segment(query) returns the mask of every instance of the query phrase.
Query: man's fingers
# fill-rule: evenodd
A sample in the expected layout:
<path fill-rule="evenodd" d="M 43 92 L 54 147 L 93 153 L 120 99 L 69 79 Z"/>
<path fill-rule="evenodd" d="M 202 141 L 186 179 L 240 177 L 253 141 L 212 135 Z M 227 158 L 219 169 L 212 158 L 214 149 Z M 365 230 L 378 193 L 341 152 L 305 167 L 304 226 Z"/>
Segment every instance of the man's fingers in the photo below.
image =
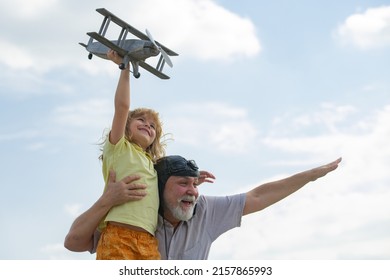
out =
<path fill-rule="evenodd" d="M 337 168 L 339 163 L 340 163 L 342 159 L 341 157 L 336 160 L 332 162 L 325 166 L 326 168 L 330 168 L 332 171 Z"/>
<path fill-rule="evenodd" d="M 109 173 L 109 177 L 108 182 L 111 183 L 115 183 L 116 181 L 116 174 L 114 170 L 110 170 Z"/>
<path fill-rule="evenodd" d="M 128 184 L 140 179 L 141 177 L 138 175 L 131 175 L 127 176 L 121 179 L 122 182 Z"/>
<path fill-rule="evenodd" d="M 329 164 L 332 165 L 337 165 L 341 162 L 342 158 L 341 157 L 331 163 Z"/>
<path fill-rule="evenodd" d="M 326 175 L 330 172 L 335 171 L 333 170 L 337 169 L 339 163 L 340 163 L 342 159 L 341 157 L 336 160 L 332 162 L 322 166 L 312 169 L 313 173 L 313 177 L 314 176 L 312 180 L 313 181 Z"/>
<path fill-rule="evenodd" d="M 140 200 L 146 196 L 147 194 L 147 192 L 143 190 L 137 189 L 136 190 L 132 189 L 128 189 L 128 193 L 127 195 L 130 200 Z"/>
<path fill-rule="evenodd" d="M 131 183 L 133 184 L 129 184 L 127 187 L 128 190 L 139 190 L 146 189 L 147 187 L 146 185 L 137 183 Z"/>
<path fill-rule="evenodd" d="M 207 171 L 201 170 L 200 173 L 200 177 L 207 178 L 209 178 L 216 179 L 216 178 L 212 173 Z"/>
<path fill-rule="evenodd" d="M 342 157 L 338 158 L 334 163 L 336 165 L 337 165 L 342 161 Z"/>
<path fill-rule="evenodd" d="M 204 176 L 200 176 L 198 179 L 199 182 L 203 182 L 214 183 L 214 178 L 211 178 L 211 179 L 208 177 Z"/>
<path fill-rule="evenodd" d="M 129 195 L 128 197 L 130 201 L 136 201 L 141 200 L 145 197 L 143 196 L 141 196 Z"/>
<path fill-rule="evenodd" d="M 214 180 L 206 179 L 203 181 L 209 183 L 214 183 Z"/>
<path fill-rule="evenodd" d="M 143 190 L 130 190 L 129 192 L 129 196 L 141 197 L 145 197 L 147 194 L 147 192 Z"/>

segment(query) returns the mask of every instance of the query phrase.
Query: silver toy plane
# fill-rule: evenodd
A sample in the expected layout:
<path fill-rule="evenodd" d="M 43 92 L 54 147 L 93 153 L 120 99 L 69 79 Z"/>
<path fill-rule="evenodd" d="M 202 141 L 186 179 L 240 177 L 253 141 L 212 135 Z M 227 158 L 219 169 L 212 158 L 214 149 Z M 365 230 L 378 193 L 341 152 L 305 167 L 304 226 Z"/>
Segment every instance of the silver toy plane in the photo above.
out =
<path fill-rule="evenodd" d="M 166 62 L 171 67 L 173 66 L 169 56 L 178 56 L 178 54 L 154 40 L 149 31 L 146 30 L 147 35 L 139 31 L 104 8 L 100 8 L 95 10 L 104 16 L 99 32 L 89 32 L 86 34 L 90 36 L 88 44 L 78 43 L 82 46 L 89 52 L 88 58 L 91 59 L 94 55 L 107 60 L 107 53 L 109 49 L 116 51 L 123 59 L 121 64 L 119 66 L 120 69 L 125 69 L 130 62 L 133 69 L 133 75 L 136 79 L 140 77 L 139 66 L 150 72 L 158 77 L 162 79 L 170 79 L 162 71 Z M 118 40 L 109 40 L 104 37 L 111 21 L 121 27 L 122 27 Z M 146 59 L 156 55 L 161 54 L 156 67 L 153 67 L 149 64 L 145 62 Z M 129 32 L 141 39 L 126 39 Z"/>

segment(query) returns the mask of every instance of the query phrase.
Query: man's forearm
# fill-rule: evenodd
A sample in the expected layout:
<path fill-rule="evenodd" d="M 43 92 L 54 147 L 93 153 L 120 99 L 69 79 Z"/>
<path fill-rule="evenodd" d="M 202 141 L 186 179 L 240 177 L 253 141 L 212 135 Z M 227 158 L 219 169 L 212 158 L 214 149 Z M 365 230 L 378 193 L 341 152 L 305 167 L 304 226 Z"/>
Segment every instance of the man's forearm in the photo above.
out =
<path fill-rule="evenodd" d="M 263 184 L 256 188 L 251 191 L 253 196 L 259 198 L 261 202 L 257 211 L 265 208 L 285 198 L 298 190 L 304 186 L 311 181 L 310 171 L 305 171 L 283 179 Z"/>
<path fill-rule="evenodd" d="M 68 249 L 75 252 L 90 251 L 92 250 L 94 243 L 94 234 L 101 220 L 103 219 L 113 206 L 119 205 L 131 201 L 137 201 L 144 198 L 146 195 L 146 185 L 134 182 L 140 179 L 140 176 L 136 175 L 130 175 L 123 178 L 120 181 L 116 182 L 116 175 L 114 171 L 110 170 L 106 189 L 99 199 L 86 211 L 77 218 L 74 221 L 65 239 L 64 246 Z"/>
<path fill-rule="evenodd" d="M 73 223 L 65 239 L 64 246 L 68 249 L 72 251 L 79 252 L 86 251 L 91 249 L 93 245 L 93 237 L 94 233 L 100 222 L 105 216 L 108 212 L 111 207 L 101 198 L 90 208 L 85 212 L 78 217 Z"/>

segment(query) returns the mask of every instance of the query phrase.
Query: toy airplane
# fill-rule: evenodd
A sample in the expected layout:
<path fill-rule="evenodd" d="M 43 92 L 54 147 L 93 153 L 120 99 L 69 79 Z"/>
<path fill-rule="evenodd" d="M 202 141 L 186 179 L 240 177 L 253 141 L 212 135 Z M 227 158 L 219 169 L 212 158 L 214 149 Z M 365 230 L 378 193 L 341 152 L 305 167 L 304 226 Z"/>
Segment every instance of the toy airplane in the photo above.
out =
<path fill-rule="evenodd" d="M 133 69 L 133 75 L 136 79 L 140 77 L 139 66 L 150 72 L 158 77 L 162 79 L 170 79 L 167 75 L 162 72 L 166 62 L 171 67 L 173 66 L 169 56 L 178 56 L 178 54 L 154 40 L 149 31 L 146 30 L 147 35 L 139 31 L 104 8 L 100 8 L 95 10 L 104 16 L 99 32 L 89 32 L 86 34 L 90 36 L 88 44 L 78 43 L 82 46 L 89 52 L 88 58 L 91 59 L 94 55 L 107 60 L 107 53 L 109 49 L 116 51 L 123 59 L 121 64 L 119 66 L 120 69 L 125 69 L 130 62 Z M 111 21 L 121 27 L 122 27 L 118 40 L 109 40 L 104 37 Z M 145 62 L 146 59 L 161 54 L 156 67 L 154 67 Z M 129 32 L 141 39 L 126 39 Z"/>

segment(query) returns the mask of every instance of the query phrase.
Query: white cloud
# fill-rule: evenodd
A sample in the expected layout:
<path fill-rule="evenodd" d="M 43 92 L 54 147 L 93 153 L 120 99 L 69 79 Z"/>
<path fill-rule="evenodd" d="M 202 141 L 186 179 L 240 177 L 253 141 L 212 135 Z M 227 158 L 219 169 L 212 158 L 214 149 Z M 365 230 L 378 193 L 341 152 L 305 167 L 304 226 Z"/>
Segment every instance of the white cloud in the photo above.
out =
<path fill-rule="evenodd" d="M 35 1 L 27 0 L 14 0 L 12 1 L 4 1 L 0 2 L 0 8 L 4 14 L 9 13 L 15 17 L 19 19 L 26 20 L 31 20 L 35 19 L 44 14 L 53 11 L 53 10 L 59 2 L 59 0 L 33 0 Z"/>
<path fill-rule="evenodd" d="M 217 129 L 209 134 L 211 142 L 223 152 L 230 153 L 235 153 L 240 154 L 249 152 L 252 144 L 256 137 L 257 133 L 256 129 L 250 121 L 246 119 L 236 121 L 234 120 L 229 120 L 225 123 L 219 125 L 218 129 Z"/>
<path fill-rule="evenodd" d="M 175 111 L 168 116 L 164 116 L 164 121 L 167 125 L 164 128 L 165 132 L 174 131 L 174 138 L 178 142 L 185 143 L 190 146 L 201 147 L 207 143 L 215 149 L 223 153 L 244 154 L 249 152 L 256 138 L 258 132 L 256 128 L 249 118 L 247 111 L 242 108 L 234 107 L 230 105 L 222 103 L 202 103 L 196 103 L 177 105 Z"/>
<path fill-rule="evenodd" d="M 364 13 L 360 13 L 354 14 L 348 17 L 343 24 L 340 25 L 337 30 L 337 34 L 341 42 L 346 45 L 352 45 L 364 50 L 390 47 L 390 6 L 379 7 L 367 9 Z"/>
<path fill-rule="evenodd" d="M 276 134 L 265 138 L 264 143 L 269 147 L 297 154 L 302 154 L 306 158 L 319 159 L 317 158 L 329 159 L 330 156 L 335 157 L 342 156 L 344 160 L 346 176 L 359 187 L 366 184 L 371 184 L 374 179 L 379 182 L 381 180 L 390 180 L 390 176 L 388 170 L 389 166 L 390 150 L 387 139 L 390 139 L 390 106 L 386 105 L 380 110 L 359 120 L 348 126 L 343 123 L 350 116 L 348 112 L 354 112 L 356 109 L 340 110 L 338 106 L 334 106 L 333 113 L 327 109 L 316 112 L 306 118 L 312 120 L 310 124 L 314 127 L 325 125 L 329 129 L 321 129 L 322 133 L 312 136 L 308 135 L 298 136 L 292 136 L 289 134 L 281 136 Z M 294 118 L 290 117 L 282 121 L 281 125 L 287 127 L 290 122 L 294 123 L 296 119 L 302 119 L 301 115 Z M 331 125 L 327 124 L 330 120 L 327 116 L 333 115 L 333 121 Z M 305 129 L 309 132 L 311 128 L 305 123 Z M 322 119 L 322 124 L 317 121 Z M 361 170 L 367 171 L 362 174 Z"/>
<path fill-rule="evenodd" d="M 90 61 L 81 58 L 84 53 L 78 42 L 86 42 L 89 38 L 86 33 L 92 31 L 98 31 L 103 17 L 95 11 L 96 7 L 105 7 L 112 12 L 143 32 L 148 28 L 153 34 L 157 40 L 181 54 L 180 59 L 193 57 L 206 60 L 226 60 L 257 55 L 261 49 L 254 26 L 250 19 L 241 17 L 210 0 L 177 0 L 157 1 L 153 0 L 137 1 L 117 1 L 108 5 L 106 1 L 96 1 L 93 5 L 76 1 L 41 0 L 37 1 L 19 0 L 15 1 L 3 1 L 0 6 L 3 12 L 8 11 L 0 20 L 0 24 L 11 27 L 3 31 L 0 40 L 0 61 L 6 64 L 9 68 L 48 71 L 55 67 L 71 66 L 89 69 L 86 65 Z M 118 33 L 115 37 L 110 39 L 117 39 Z"/>
<path fill-rule="evenodd" d="M 32 56 L 28 51 L 16 44 L 8 42 L 5 41 L 0 38 L 0 63 L 4 64 L 8 67 L 16 69 L 27 69 L 34 66 L 34 60 Z"/>
<path fill-rule="evenodd" d="M 287 135 L 273 135 L 264 142 L 271 147 L 294 153 L 294 158 L 313 158 L 308 168 L 319 165 L 340 152 L 344 158 L 338 169 L 324 177 L 309 184 L 292 196 L 258 213 L 243 218 L 242 228 L 236 229 L 224 235 L 215 242 L 210 257 L 214 259 L 226 258 L 232 259 L 390 259 L 390 239 L 387 234 L 390 229 L 389 217 L 390 209 L 390 191 L 389 187 L 390 147 L 387 142 L 390 137 L 390 105 L 386 105 L 380 110 L 366 116 L 362 115 L 357 125 L 349 128 L 344 125 L 356 110 L 345 106 L 329 106 L 306 116 L 308 120 L 302 127 L 309 129 L 308 124 L 315 126 L 328 122 L 326 116 L 334 114 L 334 121 L 329 129 L 316 136 L 296 136 L 294 131 Z M 294 118 L 290 116 L 280 121 L 280 125 L 287 126 Z M 280 174 L 264 181 L 272 181 L 292 174 Z M 263 182 L 258 183 L 239 191 L 247 191 Z M 304 162 L 306 167 L 309 162 Z M 300 119 L 300 115 L 294 119 Z"/>
<path fill-rule="evenodd" d="M 190 55 L 205 60 L 230 60 L 243 57 L 251 57 L 257 55 L 261 49 L 260 43 L 256 35 L 255 27 L 249 18 L 244 18 L 230 11 L 210 0 L 202 0 L 198 1 L 188 0 L 172 0 L 163 3 L 169 9 L 162 11 L 164 15 L 173 18 L 175 23 L 174 28 L 170 28 L 165 31 L 165 36 L 169 42 L 183 52 L 183 55 Z M 179 1 L 181 5 L 177 5 Z"/>
<path fill-rule="evenodd" d="M 305 154 L 305 160 L 301 159 L 301 163 L 307 163 L 312 161 L 316 162 L 318 158 L 331 159 L 335 159 L 340 156 L 346 156 L 345 151 L 350 144 L 348 141 L 355 141 L 357 134 L 361 134 L 363 124 L 360 122 L 349 121 L 358 113 L 358 109 L 349 105 L 336 105 L 329 103 L 322 103 L 319 108 L 315 108 L 312 112 L 307 112 L 296 115 L 289 113 L 279 116 L 273 120 L 271 129 L 267 132 L 267 136 L 263 137 L 262 143 L 271 148 L 288 152 L 292 154 Z M 289 165 L 289 162 L 283 163 Z"/>

